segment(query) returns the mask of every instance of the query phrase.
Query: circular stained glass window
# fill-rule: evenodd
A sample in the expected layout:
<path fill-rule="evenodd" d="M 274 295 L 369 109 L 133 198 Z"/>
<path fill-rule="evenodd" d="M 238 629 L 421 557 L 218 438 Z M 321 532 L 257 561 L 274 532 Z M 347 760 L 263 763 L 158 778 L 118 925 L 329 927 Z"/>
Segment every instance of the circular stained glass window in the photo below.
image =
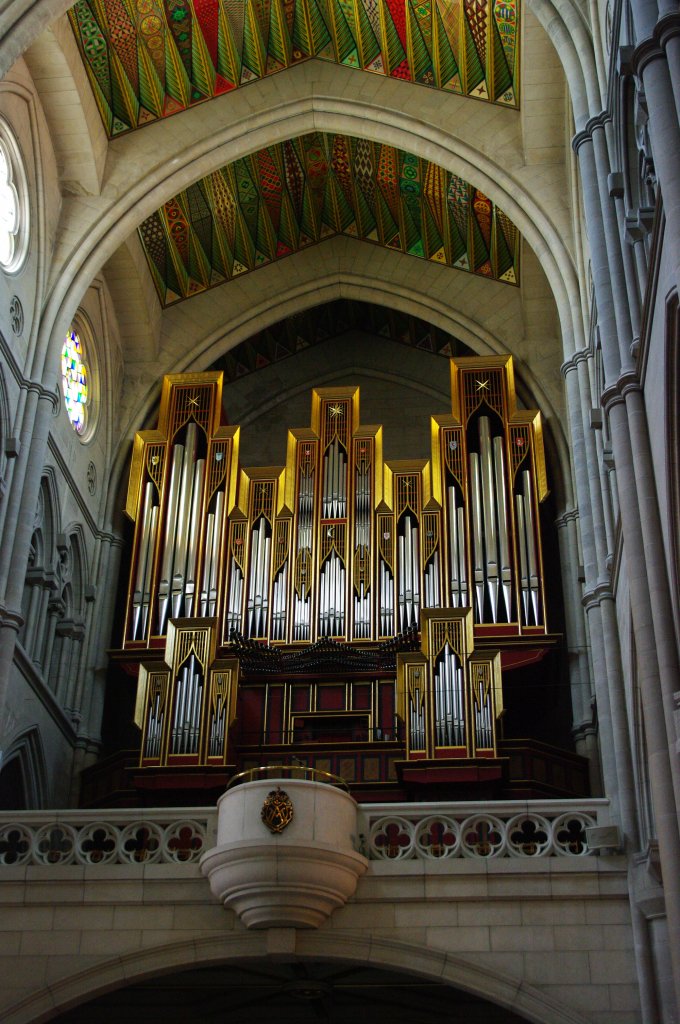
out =
<path fill-rule="evenodd" d="M 72 426 L 81 435 L 86 428 L 87 408 L 89 396 L 89 373 L 84 359 L 83 348 L 79 333 L 72 328 L 67 334 L 62 351 L 62 385 L 65 407 Z"/>
<path fill-rule="evenodd" d="M 20 269 L 27 251 L 28 231 L 28 215 L 26 183 L 18 147 L 6 123 L 0 119 L 0 269 L 11 273 Z"/>

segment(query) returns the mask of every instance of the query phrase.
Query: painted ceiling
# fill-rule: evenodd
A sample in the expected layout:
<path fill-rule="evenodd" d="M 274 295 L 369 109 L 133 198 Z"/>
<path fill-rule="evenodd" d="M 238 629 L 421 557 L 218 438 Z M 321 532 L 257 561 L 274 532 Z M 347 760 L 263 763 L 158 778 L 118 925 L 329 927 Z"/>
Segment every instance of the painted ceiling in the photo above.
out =
<path fill-rule="evenodd" d="M 513 107 L 517 105 L 519 0 L 79 0 L 68 12 L 105 126 L 111 138 L 312 58 L 316 58 L 419 84 Z"/>
<path fill-rule="evenodd" d="M 397 310 L 355 300 L 339 299 L 300 312 L 275 323 L 260 331 L 222 355 L 208 369 L 223 371 L 225 383 L 229 383 L 269 366 L 285 360 L 302 351 L 316 346 L 354 330 L 385 338 L 395 343 L 449 359 L 458 356 L 474 355 L 471 349 L 449 333 L 421 319 Z"/>
<path fill-rule="evenodd" d="M 342 135 L 311 133 L 275 145 L 238 160 L 201 179 L 169 201 L 140 225 L 139 233 L 162 305 L 166 306 L 334 236 L 344 234 L 408 254 L 501 281 L 518 283 L 520 234 L 507 216 L 486 196 L 464 180 L 419 157 L 385 145 Z"/>

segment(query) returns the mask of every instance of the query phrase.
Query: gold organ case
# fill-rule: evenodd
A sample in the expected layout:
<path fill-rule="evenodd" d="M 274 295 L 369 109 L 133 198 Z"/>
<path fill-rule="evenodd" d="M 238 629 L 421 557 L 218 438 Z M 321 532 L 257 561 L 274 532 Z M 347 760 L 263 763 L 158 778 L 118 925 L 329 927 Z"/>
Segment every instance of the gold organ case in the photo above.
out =
<path fill-rule="evenodd" d="M 451 413 L 431 418 L 431 458 L 427 461 L 383 461 L 381 426 L 361 424 L 358 387 L 314 389 L 309 427 L 289 429 L 284 467 L 248 469 L 239 464 L 239 428 L 222 424 L 222 375 L 214 372 L 165 377 L 157 428 L 135 436 L 126 511 L 135 526 L 123 645 L 117 657 L 138 675 L 136 722 L 141 731 L 140 771 L 220 769 L 224 775 L 260 764 L 299 762 L 343 775 L 361 791 L 380 793 L 380 787 L 501 778 L 508 770 L 502 747 L 503 661 L 519 665 L 527 651 L 534 660 L 559 640 L 548 629 L 539 510 L 547 489 L 540 413 L 517 408 L 511 357 L 451 359 Z"/>

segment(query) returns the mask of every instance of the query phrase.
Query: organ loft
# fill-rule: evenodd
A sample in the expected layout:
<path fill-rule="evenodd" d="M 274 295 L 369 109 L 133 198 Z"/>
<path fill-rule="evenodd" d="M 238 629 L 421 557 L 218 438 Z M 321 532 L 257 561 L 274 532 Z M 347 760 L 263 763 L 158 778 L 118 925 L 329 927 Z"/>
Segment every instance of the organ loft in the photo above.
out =
<path fill-rule="evenodd" d="M 548 494 L 541 416 L 518 405 L 510 356 L 451 359 L 451 412 L 432 416 L 430 460 L 383 460 L 381 426 L 362 424 L 358 387 L 314 389 L 309 427 L 289 427 L 285 466 L 250 469 L 239 464 L 240 427 L 224 425 L 220 372 L 166 376 L 156 429 L 139 432 L 134 439 L 126 512 L 135 526 L 121 646 L 111 654 L 114 685 L 134 700 L 135 747 L 114 787 L 104 761 L 86 773 L 86 800 L 160 802 L 164 791 L 188 802 L 208 803 L 234 775 L 263 765 L 303 766 L 343 777 L 358 800 L 571 797 L 587 792 L 587 765 L 551 727 L 564 661 L 558 574 L 546 568 L 553 539 L 542 506 Z"/>

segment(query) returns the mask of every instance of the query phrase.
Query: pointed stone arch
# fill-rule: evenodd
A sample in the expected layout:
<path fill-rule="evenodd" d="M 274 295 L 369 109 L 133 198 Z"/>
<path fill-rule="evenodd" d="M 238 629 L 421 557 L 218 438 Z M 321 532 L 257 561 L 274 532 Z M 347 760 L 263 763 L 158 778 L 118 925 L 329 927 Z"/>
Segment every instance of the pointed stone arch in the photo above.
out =
<path fill-rule="evenodd" d="M 7 771 L 16 772 L 16 777 L 20 778 L 23 790 L 22 806 L 18 808 L 11 808 L 2 803 L 0 805 L 4 809 L 38 809 L 43 807 L 47 792 L 47 776 L 44 750 L 39 729 L 36 725 L 25 730 L 14 738 L 3 755 L 0 767 L 0 792 L 2 792 L 2 778 Z"/>

